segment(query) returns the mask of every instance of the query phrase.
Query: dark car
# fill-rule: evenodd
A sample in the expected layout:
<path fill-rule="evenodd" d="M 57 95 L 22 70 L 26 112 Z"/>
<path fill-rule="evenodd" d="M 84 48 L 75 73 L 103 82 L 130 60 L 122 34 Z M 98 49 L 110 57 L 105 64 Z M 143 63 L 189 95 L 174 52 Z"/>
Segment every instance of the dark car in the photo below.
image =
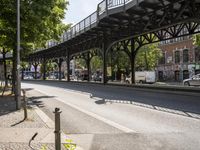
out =
<path fill-rule="evenodd" d="M 87 70 L 82 70 L 80 73 L 79 77 L 78 78 L 83 81 L 84 80 L 88 80 L 89 77 L 88 72 Z"/>
<path fill-rule="evenodd" d="M 98 71 L 96 72 L 92 75 L 92 80 L 95 81 L 100 81 L 101 83 L 102 79 L 102 73 Z"/>

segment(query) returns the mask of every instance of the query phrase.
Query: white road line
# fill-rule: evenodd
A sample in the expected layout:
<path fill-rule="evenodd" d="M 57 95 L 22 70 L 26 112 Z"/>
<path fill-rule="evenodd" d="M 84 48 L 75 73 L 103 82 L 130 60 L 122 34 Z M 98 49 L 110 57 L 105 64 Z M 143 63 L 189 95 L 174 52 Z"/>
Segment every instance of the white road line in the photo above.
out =
<path fill-rule="evenodd" d="M 73 108 L 86 114 L 105 123 L 118 129 L 126 133 L 131 133 L 135 132 L 133 133 L 137 132 L 131 129 L 121 125 L 113 121 L 107 119 L 92 112 L 90 112 L 79 107 L 73 104 L 69 103 L 66 101 L 62 99 L 58 98 L 53 98 L 64 103 Z M 43 91 L 36 89 L 35 90 L 46 95 L 48 95 L 50 94 Z"/>
<path fill-rule="evenodd" d="M 90 95 L 90 93 L 85 92 L 81 92 L 74 90 L 61 89 L 69 93 L 81 95 L 79 96 L 85 96 L 89 97 Z"/>

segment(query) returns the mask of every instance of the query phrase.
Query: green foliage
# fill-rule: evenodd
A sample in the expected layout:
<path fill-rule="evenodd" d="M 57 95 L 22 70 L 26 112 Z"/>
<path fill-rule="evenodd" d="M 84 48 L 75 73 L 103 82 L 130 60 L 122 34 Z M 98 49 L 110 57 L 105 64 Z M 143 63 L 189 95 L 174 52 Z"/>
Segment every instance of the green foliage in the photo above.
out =
<path fill-rule="evenodd" d="M 45 68 L 46 66 L 45 70 L 46 69 L 45 71 L 48 73 L 53 71 L 56 70 L 57 66 L 58 67 L 56 63 L 51 61 L 49 61 L 48 63 L 47 61 Z M 41 73 L 44 73 L 44 64 L 41 64 L 40 69 Z"/>
<path fill-rule="evenodd" d="M 28 68 L 28 64 L 29 65 L 27 62 L 21 61 L 21 63 L 20 64 L 23 69 Z"/>
<path fill-rule="evenodd" d="M 62 20 L 64 17 L 66 8 L 68 4 L 68 0 L 20 0 L 21 4 L 21 17 L 20 15 L 21 21 L 21 42 L 22 54 L 25 55 L 29 52 L 38 47 L 44 47 L 47 40 L 54 39 L 58 40 L 61 33 L 70 26 L 62 24 Z M 16 46 L 16 0 L 1 0 L 0 7 L 0 45 L 11 50 L 14 50 Z"/>
<path fill-rule="evenodd" d="M 86 61 L 82 58 L 76 58 L 75 61 L 77 69 L 78 68 L 83 68 L 81 69 L 86 68 L 87 68 L 86 63 Z"/>
<path fill-rule="evenodd" d="M 200 46 L 200 34 L 195 34 L 197 35 L 193 35 L 193 40 L 195 45 Z"/>
<path fill-rule="evenodd" d="M 103 63 L 102 59 L 100 57 L 96 56 L 91 59 L 91 64 L 90 62 L 91 66 L 91 72 L 94 72 L 98 70 L 101 70 Z"/>
<path fill-rule="evenodd" d="M 136 60 L 135 64 L 136 66 L 136 70 L 154 70 L 156 66 L 158 61 L 162 56 L 162 52 L 158 47 L 158 43 L 154 44 L 150 44 L 142 47 L 138 52 L 136 56 Z"/>
<path fill-rule="evenodd" d="M 119 71 L 126 72 L 129 70 L 130 66 L 130 60 L 128 56 L 125 52 L 121 51 L 117 51 L 114 55 L 112 64 L 114 66 L 115 70 L 115 71 Z"/>

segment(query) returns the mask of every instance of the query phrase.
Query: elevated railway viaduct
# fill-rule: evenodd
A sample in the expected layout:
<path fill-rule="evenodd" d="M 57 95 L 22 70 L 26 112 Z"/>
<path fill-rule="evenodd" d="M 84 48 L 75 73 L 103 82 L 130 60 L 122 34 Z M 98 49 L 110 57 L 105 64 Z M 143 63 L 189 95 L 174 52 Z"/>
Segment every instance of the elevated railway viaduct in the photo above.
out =
<path fill-rule="evenodd" d="M 70 60 L 78 55 L 85 58 L 88 70 L 88 75 L 90 72 L 90 62 L 92 58 L 97 55 L 101 56 L 103 63 L 103 83 L 107 82 L 107 69 L 108 52 L 124 51 L 128 56 L 131 63 L 132 83 L 135 83 L 134 77 L 135 67 L 135 58 L 138 51 L 144 45 L 189 35 L 199 33 L 200 31 L 200 0 L 104 0 L 98 4 L 96 11 L 86 18 L 72 27 L 61 36 L 60 42 L 53 43 L 47 47 L 47 48 L 29 55 L 28 61 L 32 63 L 36 69 L 39 62 L 44 64 L 51 59 L 57 59 L 59 68 L 61 67 L 62 61 L 67 61 L 68 81 L 70 80 L 69 74 L 70 64 Z M 44 70 L 43 78 L 45 79 L 46 75 Z"/>

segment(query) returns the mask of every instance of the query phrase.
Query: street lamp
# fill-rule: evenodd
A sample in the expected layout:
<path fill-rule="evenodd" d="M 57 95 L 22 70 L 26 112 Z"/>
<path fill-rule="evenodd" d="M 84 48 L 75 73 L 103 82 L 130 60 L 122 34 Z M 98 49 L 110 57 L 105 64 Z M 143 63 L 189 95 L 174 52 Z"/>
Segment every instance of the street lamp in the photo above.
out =
<path fill-rule="evenodd" d="M 15 60 L 16 58 L 16 76 L 15 81 L 16 79 L 15 83 L 16 81 L 15 86 L 15 95 L 16 105 L 17 103 L 16 108 L 19 109 L 21 108 L 21 87 L 20 72 L 20 0 L 17 0 L 17 50 Z"/>

